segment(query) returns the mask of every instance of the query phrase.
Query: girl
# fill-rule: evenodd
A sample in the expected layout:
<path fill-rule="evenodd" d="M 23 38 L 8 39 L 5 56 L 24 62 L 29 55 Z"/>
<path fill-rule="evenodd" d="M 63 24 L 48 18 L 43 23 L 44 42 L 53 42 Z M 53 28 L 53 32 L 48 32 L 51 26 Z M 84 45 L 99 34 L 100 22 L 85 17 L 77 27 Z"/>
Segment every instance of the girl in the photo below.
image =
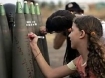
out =
<path fill-rule="evenodd" d="M 105 78 L 105 53 L 104 49 L 105 50 L 100 38 L 102 37 L 103 33 L 101 22 L 96 18 L 92 16 L 84 16 L 76 18 L 75 18 L 73 22 L 72 28 L 71 29 L 71 33 L 69 35 L 71 42 L 71 46 L 73 49 L 77 49 L 80 54 L 80 56 L 76 58 L 66 65 L 59 67 L 54 69 L 50 67 L 44 59 L 37 45 L 37 41 L 38 39 L 37 35 L 36 35 L 33 33 L 32 32 L 28 34 L 28 36 L 30 39 L 30 44 L 32 48 L 33 53 L 41 70 L 46 77 L 49 78 L 58 78 L 66 76 L 76 71 L 76 69 L 79 73 L 81 77 L 82 78 Z M 32 37 L 34 38 L 31 38 Z"/>

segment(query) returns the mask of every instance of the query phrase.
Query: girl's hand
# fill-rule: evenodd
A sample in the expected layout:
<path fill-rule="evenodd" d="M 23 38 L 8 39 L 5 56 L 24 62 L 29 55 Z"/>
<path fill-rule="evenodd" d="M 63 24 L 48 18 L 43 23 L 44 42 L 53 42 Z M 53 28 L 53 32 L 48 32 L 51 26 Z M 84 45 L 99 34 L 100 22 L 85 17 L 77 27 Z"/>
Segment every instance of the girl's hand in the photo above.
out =
<path fill-rule="evenodd" d="M 36 47 L 34 46 L 37 45 L 38 38 L 37 35 L 32 32 L 30 32 L 29 34 L 28 32 L 28 37 L 30 40 L 30 44 L 32 48 Z"/>

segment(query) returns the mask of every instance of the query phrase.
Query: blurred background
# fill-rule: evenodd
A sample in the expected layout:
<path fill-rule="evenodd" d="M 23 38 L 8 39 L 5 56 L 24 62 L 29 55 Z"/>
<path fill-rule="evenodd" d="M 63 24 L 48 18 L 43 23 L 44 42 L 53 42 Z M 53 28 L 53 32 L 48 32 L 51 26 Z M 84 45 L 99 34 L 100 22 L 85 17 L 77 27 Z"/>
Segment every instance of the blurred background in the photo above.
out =
<path fill-rule="evenodd" d="M 65 9 L 65 5 L 69 2 L 77 2 L 84 11 L 86 15 L 94 15 L 94 16 L 103 20 L 105 20 L 105 0 L 34 0 L 39 3 L 41 11 L 43 23 L 43 25 L 45 25 L 46 19 L 54 12 L 60 9 L 63 10 L 61 9 Z M 66 43 L 64 43 L 62 48 L 58 50 L 55 50 L 53 47 L 53 40 L 55 36 L 55 34 L 47 34 L 46 36 L 47 38 L 48 46 L 50 61 L 52 67 L 56 67 L 62 65 L 64 53 L 65 53 Z M 16 2 L 17 0 L 0 0 L 0 2 L 4 4 L 7 3 L 12 3 L 16 4 Z M 23 0 L 18 0 L 20 1 L 23 3 Z"/>
<path fill-rule="evenodd" d="M 69 2 L 77 2 L 80 6 L 83 10 L 84 9 L 86 15 L 93 15 L 101 19 L 105 20 L 105 0 L 37 0 L 35 1 L 39 2 L 42 13 L 42 15 L 44 22 L 46 21 L 46 17 L 47 17 L 53 12 L 59 9 L 65 9 L 65 5 Z"/>

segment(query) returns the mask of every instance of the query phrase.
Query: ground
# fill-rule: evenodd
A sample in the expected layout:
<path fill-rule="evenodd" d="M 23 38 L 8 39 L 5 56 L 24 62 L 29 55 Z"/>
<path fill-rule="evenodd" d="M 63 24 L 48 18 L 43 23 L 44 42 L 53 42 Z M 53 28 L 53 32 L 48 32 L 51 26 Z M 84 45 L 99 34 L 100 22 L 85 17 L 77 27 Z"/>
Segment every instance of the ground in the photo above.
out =
<path fill-rule="evenodd" d="M 48 48 L 50 60 L 50 63 L 52 67 L 57 67 L 61 65 L 62 65 L 63 61 L 63 57 L 65 52 L 66 45 L 65 41 L 62 47 L 58 50 L 54 49 L 53 46 L 53 40 L 55 36 L 55 34 L 47 34 L 46 36 L 47 40 Z"/>
<path fill-rule="evenodd" d="M 50 60 L 50 63 L 53 68 L 63 65 L 63 59 L 66 47 L 66 43 L 65 41 L 63 45 L 59 50 L 55 50 L 53 47 L 53 40 L 55 36 L 55 34 L 47 34 L 46 36 L 47 40 L 48 48 Z M 64 77 L 67 78 L 69 77 Z"/>

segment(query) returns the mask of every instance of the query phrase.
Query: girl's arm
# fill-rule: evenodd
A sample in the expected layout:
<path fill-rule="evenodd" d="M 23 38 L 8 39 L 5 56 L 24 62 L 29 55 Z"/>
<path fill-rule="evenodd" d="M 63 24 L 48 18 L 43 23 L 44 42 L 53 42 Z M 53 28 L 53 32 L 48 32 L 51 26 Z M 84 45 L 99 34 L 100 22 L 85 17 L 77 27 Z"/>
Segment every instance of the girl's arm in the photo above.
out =
<path fill-rule="evenodd" d="M 47 62 L 46 62 L 39 49 L 37 45 L 37 42 L 38 38 L 35 34 L 31 32 L 31 33 L 28 34 L 28 36 L 30 39 L 30 43 L 32 50 L 32 51 L 37 62 L 40 68 L 44 75 L 48 78 L 58 78 L 66 76 L 72 73 L 76 70 L 76 68 L 73 62 L 72 62 L 67 65 L 62 66 L 54 69 L 49 66 Z M 73 64 L 73 68 L 72 66 Z"/>
<path fill-rule="evenodd" d="M 37 45 L 35 45 L 33 50 L 32 48 L 32 50 L 34 55 L 40 68 L 44 75 L 48 78 L 58 78 L 66 76 L 74 72 L 74 70 L 72 70 L 66 65 L 56 68 L 52 69 L 54 68 L 51 68 L 45 60 L 40 51 Z"/>
<path fill-rule="evenodd" d="M 56 33 L 54 40 L 54 48 L 57 49 L 61 48 L 61 47 L 64 42 L 66 38 L 66 36 L 65 36 L 61 33 Z"/>

